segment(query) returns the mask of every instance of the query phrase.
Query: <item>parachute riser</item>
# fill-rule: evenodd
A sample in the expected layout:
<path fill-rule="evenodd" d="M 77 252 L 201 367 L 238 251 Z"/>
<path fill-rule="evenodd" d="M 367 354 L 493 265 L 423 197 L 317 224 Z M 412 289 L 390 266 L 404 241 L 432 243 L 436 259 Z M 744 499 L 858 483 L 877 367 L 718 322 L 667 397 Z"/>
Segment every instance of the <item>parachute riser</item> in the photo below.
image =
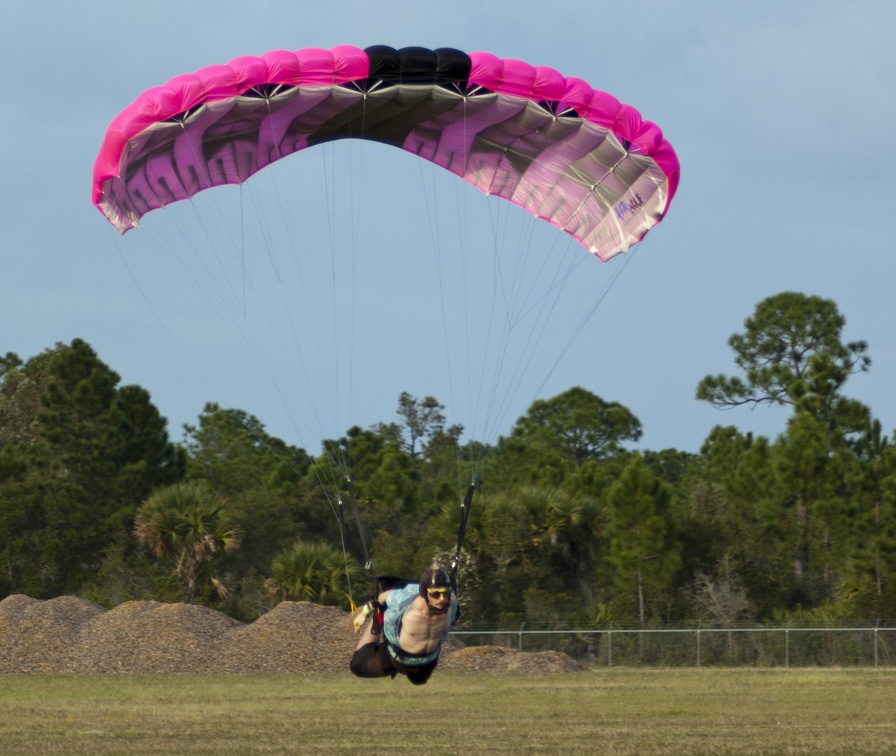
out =
<path fill-rule="evenodd" d="M 452 588 L 457 594 L 457 577 L 459 569 L 460 559 L 465 533 L 467 522 L 471 508 L 475 487 L 475 483 L 471 483 L 461 504 L 461 511 L 456 550 L 451 562 L 449 574 L 451 582 Z"/>

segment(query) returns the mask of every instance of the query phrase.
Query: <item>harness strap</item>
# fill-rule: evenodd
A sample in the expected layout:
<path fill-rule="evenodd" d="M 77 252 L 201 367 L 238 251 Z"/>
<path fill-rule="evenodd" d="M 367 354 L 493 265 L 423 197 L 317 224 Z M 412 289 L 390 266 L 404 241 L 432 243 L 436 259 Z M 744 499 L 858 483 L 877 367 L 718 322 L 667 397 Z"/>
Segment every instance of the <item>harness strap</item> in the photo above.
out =
<path fill-rule="evenodd" d="M 431 653 L 424 655 L 418 655 L 410 654 L 404 651 L 399 647 L 395 646 L 392 642 L 386 640 L 386 646 L 391 657 L 396 661 L 405 666 L 411 667 L 422 666 L 430 663 L 439 657 L 441 650 L 441 646 Z"/>

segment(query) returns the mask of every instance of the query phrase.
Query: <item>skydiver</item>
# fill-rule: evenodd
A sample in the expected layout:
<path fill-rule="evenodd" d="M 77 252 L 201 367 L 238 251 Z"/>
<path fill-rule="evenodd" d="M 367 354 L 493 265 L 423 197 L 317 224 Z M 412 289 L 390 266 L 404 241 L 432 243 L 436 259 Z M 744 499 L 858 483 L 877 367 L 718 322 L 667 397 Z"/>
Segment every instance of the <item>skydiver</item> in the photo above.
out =
<path fill-rule="evenodd" d="M 366 625 L 350 662 L 350 669 L 356 676 L 370 678 L 390 676 L 394 679 L 398 673 L 404 674 L 415 686 L 425 684 L 437 665 L 442 646 L 458 616 L 459 610 L 456 596 L 452 588 L 449 574 L 437 561 L 422 573 L 419 582 L 397 581 L 358 611 L 353 621 L 357 633 Z"/>

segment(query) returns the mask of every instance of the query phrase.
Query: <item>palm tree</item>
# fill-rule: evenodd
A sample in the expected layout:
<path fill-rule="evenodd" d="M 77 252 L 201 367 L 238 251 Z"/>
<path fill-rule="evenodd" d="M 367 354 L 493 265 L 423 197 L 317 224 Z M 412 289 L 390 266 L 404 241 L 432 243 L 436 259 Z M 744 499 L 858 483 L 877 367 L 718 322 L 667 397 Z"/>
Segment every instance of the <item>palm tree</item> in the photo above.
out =
<path fill-rule="evenodd" d="M 271 577 L 267 582 L 268 589 L 282 600 L 303 600 L 326 604 L 336 604 L 349 594 L 347 582 L 361 574 L 351 557 L 346 558 L 340 551 L 325 542 L 313 543 L 299 541 L 292 547 L 275 556 L 272 565 Z"/>
<path fill-rule="evenodd" d="M 215 493 L 204 481 L 188 481 L 157 489 L 138 509 L 133 532 L 138 541 L 146 545 L 155 556 L 174 562 L 174 574 L 181 587 L 183 602 L 192 603 L 197 595 L 202 567 L 211 563 L 217 556 L 230 554 L 238 548 L 241 534 L 237 528 L 229 523 L 226 510 L 226 500 Z M 213 576 L 210 581 L 220 597 L 225 598 L 227 593 L 222 583 Z"/>

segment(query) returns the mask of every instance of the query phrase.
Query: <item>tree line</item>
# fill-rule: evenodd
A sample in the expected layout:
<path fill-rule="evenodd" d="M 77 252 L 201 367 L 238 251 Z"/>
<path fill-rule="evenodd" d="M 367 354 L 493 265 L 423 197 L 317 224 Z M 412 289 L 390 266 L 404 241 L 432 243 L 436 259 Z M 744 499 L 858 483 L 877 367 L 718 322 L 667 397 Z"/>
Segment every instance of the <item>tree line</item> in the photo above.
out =
<path fill-rule="evenodd" d="M 774 440 L 722 425 L 714 427 L 698 452 L 634 450 L 642 425 L 629 409 L 579 386 L 535 403 L 494 446 L 462 440 L 463 428 L 446 424 L 443 406 L 434 397 L 399 396 L 395 421 L 348 429 L 344 437 L 324 440 L 316 455 L 267 434 L 262 422 L 243 411 L 209 403 L 176 444 L 146 390 L 120 384 L 119 376 L 82 339 L 58 345 L 25 361 L 10 352 L 0 359 L 0 597 L 19 592 L 39 599 L 74 593 L 110 607 L 128 600 L 195 601 L 249 622 L 283 600 L 308 600 L 342 606 L 365 600 L 370 586 L 363 564 L 371 559 L 380 574 L 415 577 L 435 555 L 449 561 L 457 536 L 460 497 L 473 474 L 477 476 L 476 498 L 467 527 L 459 578 L 464 620 L 473 625 L 586 626 L 693 622 L 725 627 L 767 621 L 873 621 L 896 616 L 896 449 L 868 408 L 843 393 L 849 376 L 870 369 L 867 343 L 841 341 L 845 320 L 831 300 L 788 291 L 765 299 L 729 342 L 739 374 L 706 376 L 696 388 L 698 398 L 721 408 L 775 404 L 789 408 L 785 430 Z"/>

